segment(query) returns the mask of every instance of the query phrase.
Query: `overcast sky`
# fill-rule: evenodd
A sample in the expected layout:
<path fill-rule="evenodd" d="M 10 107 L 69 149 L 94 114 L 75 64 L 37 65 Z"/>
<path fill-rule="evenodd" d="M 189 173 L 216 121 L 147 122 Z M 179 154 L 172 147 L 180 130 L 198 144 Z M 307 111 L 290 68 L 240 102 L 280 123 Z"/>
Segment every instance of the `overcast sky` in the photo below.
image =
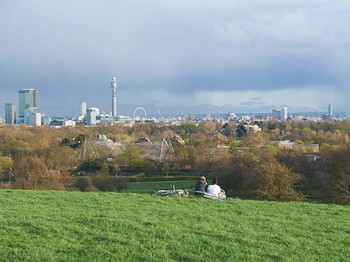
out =
<path fill-rule="evenodd" d="M 350 91 L 350 0 L 289 1 L 271 0 L 215 0 L 210 1 L 200 0 L 137 0 L 62 0 L 58 1 L 40 0 L 2 0 L 0 4 L 0 99 L 2 116 L 6 102 L 18 103 L 18 89 L 33 88 L 39 90 L 40 112 L 52 115 L 79 115 L 79 101 L 86 101 L 89 107 L 98 107 L 108 114 L 111 110 L 111 77 L 116 76 L 118 80 L 118 114 L 131 115 L 136 107 L 143 106 L 147 112 L 160 112 L 164 114 L 250 112 L 270 112 L 274 108 L 286 106 L 292 111 L 326 111 L 330 101 L 335 111 L 350 111 L 349 95 Z"/>

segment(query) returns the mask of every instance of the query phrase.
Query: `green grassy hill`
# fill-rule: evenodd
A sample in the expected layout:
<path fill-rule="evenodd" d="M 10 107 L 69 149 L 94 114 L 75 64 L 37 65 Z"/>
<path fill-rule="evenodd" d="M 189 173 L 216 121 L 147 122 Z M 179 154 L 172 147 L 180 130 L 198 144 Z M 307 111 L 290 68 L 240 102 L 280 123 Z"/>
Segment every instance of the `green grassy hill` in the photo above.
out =
<path fill-rule="evenodd" d="M 283 203 L 230 199 L 226 201 L 217 201 L 192 197 L 162 197 L 145 194 L 117 193 L 97 193 L 42 191 L 20 191 L 0 190 L 0 260 L 11 261 L 194 261 L 350 261 L 350 206 L 344 206 L 303 203 Z"/>

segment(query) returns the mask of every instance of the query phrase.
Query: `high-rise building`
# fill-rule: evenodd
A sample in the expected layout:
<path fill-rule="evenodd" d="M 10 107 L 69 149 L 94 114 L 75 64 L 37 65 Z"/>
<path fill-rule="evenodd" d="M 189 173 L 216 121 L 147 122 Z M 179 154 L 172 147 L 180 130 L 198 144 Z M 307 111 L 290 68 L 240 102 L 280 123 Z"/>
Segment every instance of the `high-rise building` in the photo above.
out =
<path fill-rule="evenodd" d="M 283 107 L 281 110 L 281 115 L 280 120 L 283 121 L 287 120 L 288 116 L 288 111 L 287 107 Z"/>
<path fill-rule="evenodd" d="M 29 116 L 28 117 L 28 124 L 32 126 L 41 126 L 41 113 L 39 112 L 31 112 Z"/>
<path fill-rule="evenodd" d="M 113 77 L 111 82 L 112 92 L 112 116 L 113 118 L 117 117 L 117 98 L 116 91 L 117 85 L 117 81 L 116 77 Z"/>
<path fill-rule="evenodd" d="M 281 113 L 281 111 L 276 109 L 273 109 L 272 112 L 272 117 L 276 119 L 280 119 Z"/>
<path fill-rule="evenodd" d="M 97 108 L 89 108 L 87 109 L 86 118 L 86 124 L 89 125 L 96 125 L 97 123 L 97 117 L 99 114 L 99 109 Z"/>
<path fill-rule="evenodd" d="M 333 104 L 329 103 L 328 108 L 328 116 L 331 117 L 333 116 L 333 112 L 332 105 Z"/>
<path fill-rule="evenodd" d="M 81 101 L 80 104 L 80 116 L 84 117 L 86 115 L 87 109 L 87 105 L 85 101 Z"/>
<path fill-rule="evenodd" d="M 25 110 L 29 108 L 37 108 L 38 106 L 38 91 L 34 89 L 24 89 L 19 91 L 19 97 L 18 112 L 18 116 L 21 120 L 22 119 L 25 117 Z"/>
<path fill-rule="evenodd" d="M 6 103 L 5 106 L 5 120 L 6 124 L 11 125 L 15 124 L 16 114 L 16 105 L 12 103 Z"/>
<path fill-rule="evenodd" d="M 32 123 L 34 122 L 30 120 L 33 120 L 33 118 L 34 117 L 30 116 L 36 113 L 40 113 L 39 112 L 38 108 L 34 107 L 30 107 L 30 108 L 25 109 L 24 114 L 24 118 L 20 120 L 24 120 L 22 122 L 27 125 L 37 125 Z"/>

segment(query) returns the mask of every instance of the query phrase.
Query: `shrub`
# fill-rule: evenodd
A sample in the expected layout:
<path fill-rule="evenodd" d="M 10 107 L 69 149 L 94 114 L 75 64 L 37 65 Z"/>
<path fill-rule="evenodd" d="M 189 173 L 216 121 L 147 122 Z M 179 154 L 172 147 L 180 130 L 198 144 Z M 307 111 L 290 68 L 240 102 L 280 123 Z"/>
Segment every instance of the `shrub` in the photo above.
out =
<path fill-rule="evenodd" d="M 245 154 L 241 155 L 236 155 L 230 169 L 223 171 L 220 178 L 221 184 L 231 197 L 239 197 L 245 199 L 257 199 L 281 201 L 297 201 L 303 199 L 303 195 L 297 191 L 295 186 L 300 180 L 300 175 L 295 173 L 290 169 L 274 160 L 264 162 L 260 159 L 250 154 Z"/>
<path fill-rule="evenodd" d="M 98 190 L 103 191 L 115 191 L 119 192 L 127 188 L 128 184 L 127 183 L 127 179 L 122 177 L 100 177 L 94 179 L 94 185 Z"/>
<path fill-rule="evenodd" d="M 300 176 L 298 174 L 294 173 L 288 168 L 281 164 L 277 162 L 270 162 L 261 164 L 258 174 L 258 182 L 256 191 L 259 199 L 278 201 L 294 201 L 303 200 L 302 194 L 296 190 L 295 185 L 300 180 Z"/>
<path fill-rule="evenodd" d="M 92 186 L 91 179 L 90 177 L 77 177 L 75 181 L 74 182 L 74 187 L 80 191 L 86 192 L 89 191 L 94 191 L 95 188 Z"/>

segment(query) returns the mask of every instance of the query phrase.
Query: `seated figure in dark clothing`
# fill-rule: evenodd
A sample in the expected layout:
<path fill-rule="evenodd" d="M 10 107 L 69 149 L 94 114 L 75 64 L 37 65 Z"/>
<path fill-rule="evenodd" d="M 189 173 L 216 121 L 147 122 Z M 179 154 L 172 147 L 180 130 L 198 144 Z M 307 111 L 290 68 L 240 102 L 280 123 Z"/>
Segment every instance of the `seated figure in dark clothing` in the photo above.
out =
<path fill-rule="evenodd" d="M 194 194 L 198 196 L 202 196 L 205 193 L 207 186 L 206 178 L 203 176 L 201 176 L 199 181 L 196 184 L 194 188 Z"/>

